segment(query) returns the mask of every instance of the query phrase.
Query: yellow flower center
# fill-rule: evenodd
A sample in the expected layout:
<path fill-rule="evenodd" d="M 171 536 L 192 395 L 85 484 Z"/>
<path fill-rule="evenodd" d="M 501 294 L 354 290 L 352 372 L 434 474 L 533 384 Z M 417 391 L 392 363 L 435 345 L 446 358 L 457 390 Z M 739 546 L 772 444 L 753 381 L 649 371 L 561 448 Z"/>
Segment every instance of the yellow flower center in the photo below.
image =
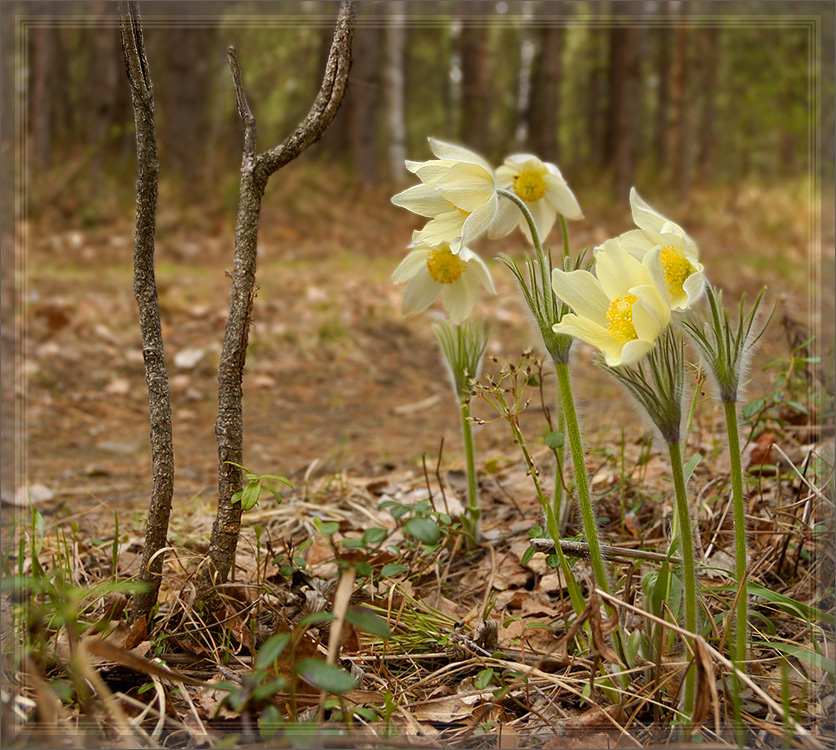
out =
<path fill-rule="evenodd" d="M 626 342 L 638 338 L 632 319 L 632 306 L 639 298 L 634 294 L 628 294 L 614 299 L 606 313 L 608 321 L 607 330 L 612 338 L 619 342 Z"/>
<path fill-rule="evenodd" d="M 683 291 L 683 285 L 685 281 L 696 270 L 683 254 L 680 247 L 669 244 L 662 249 L 659 257 L 668 291 L 674 297 L 681 295 Z"/>
<path fill-rule="evenodd" d="M 545 166 L 534 164 L 526 164 L 522 169 L 518 175 L 513 178 L 513 189 L 517 196 L 524 201 L 529 202 L 535 202 L 541 199 L 545 194 L 547 187 L 546 179 L 547 171 Z"/>
<path fill-rule="evenodd" d="M 452 253 L 448 246 L 442 246 L 433 250 L 428 254 L 427 261 L 428 270 L 432 280 L 440 284 L 452 284 L 458 281 L 467 268 L 467 261 L 462 260 L 459 256 Z"/>

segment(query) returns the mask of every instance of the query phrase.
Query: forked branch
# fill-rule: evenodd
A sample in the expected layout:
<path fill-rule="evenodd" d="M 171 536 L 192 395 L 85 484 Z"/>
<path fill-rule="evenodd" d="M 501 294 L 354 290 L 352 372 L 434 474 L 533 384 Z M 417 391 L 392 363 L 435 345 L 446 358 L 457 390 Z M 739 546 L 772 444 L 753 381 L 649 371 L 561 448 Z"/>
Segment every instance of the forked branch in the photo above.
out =
<path fill-rule="evenodd" d="M 150 411 L 152 467 L 153 480 L 147 520 L 145 544 L 140 567 L 139 580 L 147 584 L 148 590 L 134 597 L 131 608 L 131 620 L 147 617 L 157 600 L 164 557 L 160 552 L 166 545 L 174 482 L 174 465 L 170 395 L 161 327 L 154 266 L 156 209 L 158 192 L 159 165 L 155 132 L 153 89 L 144 44 L 139 13 L 135 2 L 119 3 L 121 39 L 127 74 L 130 85 L 135 120 L 138 168 L 134 249 L 134 291 L 137 302 Z"/>
<path fill-rule="evenodd" d="M 235 250 L 230 309 L 219 366 L 218 384 L 219 402 L 216 432 L 218 447 L 218 505 L 207 558 L 199 583 L 199 596 L 206 596 L 213 586 L 226 581 L 233 567 L 241 523 L 242 503 L 232 503 L 232 497 L 242 487 L 241 472 L 234 464 L 243 464 L 243 441 L 242 386 L 255 286 L 258 223 L 262 199 L 269 176 L 294 159 L 319 139 L 336 114 L 346 90 L 351 60 L 351 45 L 355 14 L 354 2 L 342 2 L 322 85 L 310 111 L 294 131 L 277 146 L 261 154 L 256 151 L 256 122 L 248 103 L 236 52 L 230 47 L 228 54 L 239 112 L 245 127 L 235 238 Z"/>

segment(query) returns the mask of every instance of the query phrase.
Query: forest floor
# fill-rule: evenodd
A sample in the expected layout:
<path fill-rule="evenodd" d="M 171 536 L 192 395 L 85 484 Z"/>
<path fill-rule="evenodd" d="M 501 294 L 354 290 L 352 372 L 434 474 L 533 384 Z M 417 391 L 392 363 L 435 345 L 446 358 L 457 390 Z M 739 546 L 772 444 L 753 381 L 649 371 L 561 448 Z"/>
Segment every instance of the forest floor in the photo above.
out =
<path fill-rule="evenodd" d="M 376 191 L 347 190 L 323 174 L 296 176 L 290 171 L 268 190 L 261 222 L 257 294 L 244 384 L 245 464 L 256 473 L 284 474 L 293 485 L 280 505 L 269 495 L 244 517 L 233 601 L 225 644 L 188 634 L 190 575 L 206 550 L 214 514 L 217 467 L 215 435 L 217 365 L 229 302 L 232 232 L 228 213 L 184 210 L 162 193 L 157 236 L 157 279 L 173 405 L 176 488 L 159 614 L 137 644 L 105 610 L 123 595 L 112 592 L 89 601 L 84 622 L 107 620 L 111 639 L 140 660 L 98 656 L 94 662 L 110 697 L 94 710 L 83 696 L 66 694 L 55 707 L 40 686 L 72 683 L 65 629 L 45 620 L 48 647 L 5 675 L 3 746 L 26 746 L 95 730 L 84 719 L 92 710 L 112 743 L 120 713 L 133 717 L 127 740 L 167 746 L 250 746 L 266 741 L 274 730 L 267 718 L 312 705 L 337 728 L 350 721 L 356 742 L 393 745 L 399 738 L 434 746 L 544 747 L 646 746 L 677 741 L 667 715 L 675 715 L 675 693 L 637 671 L 624 701 L 590 684 L 591 662 L 555 657 L 565 626 L 565 591 L 541 553 L 522 564 L 531 528 L 541 522 L 538 498 L 507 427 L 482 399 L 475 399 L 477 459 L 484 528 L 484 546 L 468 555 L 453 531 L 425 558 L 383 501 L 403 504 L 414 514 L 455 516 L 467 494 L 459 419 L 432 329 L 432 312 L 408 320 L 400 315 L 402 291 L 389 280 L 418 221 Z M 26 252 L 12 275 L 4 251 L 3 322 L 4 458 L 2 465 L 4 568 L 32 576 L 40 567 L 16 540 L 38 540 L 41 572 L 63 567 L 78 590 L 137 574 L 150 482 L 148 409 L 132 279 L 132 210 L 84 224 L 45 215 L 26 224 Z M 822 216 L 822 273 L 808 251 L 811 226 L 800 191 L 749 187 L 699 192 L 676 219 L 697 239 L 709 278 L 723 289 L 731 306 L 765 285 L 776 313 L 753 363 L 746 401 L 774 395 L 803 405 L 807 413 L 775 403 L 742 430 L 747 449 L 752 582 L 801 606 L 760 599 L 754 621 L 752 675 L 778 704 L 791 707 L 785 720 L 758 693 L 746 692 L 743 712 L 751 746 L 779 746 L 795 721 L 794 746 L 827 746 L 833 739 L 832 621 L 833 298 L 819 290 L 832 288 L 833 217 Z M 665 552 L 672 508 L 665 456 L 613 380 L 595 366 L 590 348 L 578 346 L 572 370 L 603 543 Z M 300 602 L 336 576 L 335 550 L 345 559 L 398 566 L 390 576 L 356 590 L 353 597 L 385 616 L 392 630 L 386 657 L 368 633 L 342 644 L 342 664 L 362 667 L 358 684 L 337 706 L 317 704 L 319 692 L 292 675 L 300 706 L 280 693 L 221 705 L 222 691 L 176 685 L 147 666 L 155 655 L 199 684 L 253 673 L 253 650 L 271 633 L 289 627 L 301 652 L 326 651 L 329 635 L 322 622 L 299 629 Z M 722 413 L 705 387 L 684 452 L 703 455 L 689 488 L 700 524 L 697 545 L 707 611 L 717 616 L 711 642 L 724 643 L 733 538 L 728 527 L 728 463 Z M 536 343 L 508 272 L 493 263 L 497 297 L 482 296 L 475 312 L 489 323 L 491 337 L 484 372 L 499 377 L 502 362 L 516 363 Z M 555 399 L 555 379 L 548 373 L 522 416 L 522 427 L 548 489 L 553 475 L 545 411 Z M 570 225 L 572 248 L 592 246 L 630 227 L 628 207 L 597 206 L 580 198 L 588 220 Z M 723 684 L 702 729 L 703 746 L 732 746 Z M 613 564 L 614 591 L 641 606 L 641 578 L 652 565 Z M 794 350 L 808 339 L 811 315 L 820 340 L 794 354 L 823 356 L 824 364 L 799 367 L 782 383 Z M 21 612 L 3 591 L 4 652 L 10 653 Z M 526 250 L 521 237 L 474 247 L 487 260 L 502 251 L 520 259 Z M 497 625 L 497 639 L 488 650 L 473 649 L 483 616 Z M 339 541 L 384 528 L 387 542 L 353 547 Z M 16 398 L 19 419 L 8 429 L 10 394 Z M 33 523 L 25 488 L 44 522 Z M 576 574 L 584 582 L 589 572 L 581 559 Z M 283 625 L 260 614 L 280 611 Z"/>

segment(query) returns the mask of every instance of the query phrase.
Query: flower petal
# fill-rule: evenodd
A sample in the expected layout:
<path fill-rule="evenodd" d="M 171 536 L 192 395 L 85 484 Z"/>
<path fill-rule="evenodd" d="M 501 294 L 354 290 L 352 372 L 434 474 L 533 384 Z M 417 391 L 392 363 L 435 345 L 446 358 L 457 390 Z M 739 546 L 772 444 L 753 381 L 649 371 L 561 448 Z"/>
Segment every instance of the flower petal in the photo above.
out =
<path fill-rule="evenodd" d="M 606 356 L 605 360 L 607 364 L 612 367 L 623 365 L 625 366 L 634 364 L 644 357 L 655 345 L 655 342 L 650 342 L 639 339 L 635 339 L 627 342 L 622 348 L 617 358 Z"/>
<path fill-rule="evenodd" d="M 550 202 L 559 213 L 568 219 L 573 220 L 580 220 L 584 218 L 582 211 L 573 193 L 565 181 L 550 174 L 546 179 L 547 185 L 546 200 Z M 547 163 L 547 167 L 552 166 Z"/>
<path fill-rule="evenodd" d="M 499 195 L 497 210 L 491 223 L 488 229 L 488 237 L 491 239 L 496 239 L 504 237 L 511 233 L 518 226 L 520 216 L 518 207 L 508 199 Z"/>
<path fill-rule="evenodd" d="M 415 276 L 422 266 L 426 269 L 426 263 L 428 255 L 428 250 L 425 246 L 413 250 L 405 257 L 393 273 L 391 279 L 393 283 L 402 283 L 408 281 Z"/>
<path fill-rule="evenodd" d="M 560 269 L 552 269 L 552 285 L 556 295 L 561 299 L 580 316 L 589 319 L 600 327 L 607 327 L 606 312 L 611 302 L 604 293 L 599 281 L 588 271 L 580 270 L 566 272 Z"/>
<path fill-rule="evenodd" d="M 621 346 L 607 333 L 606 329 L 583 317 L 571 313 L 564 316 L 561 321 L 553 326 L 553 330 L 559 334 L 569 335 L 582 340 L 594 346 L 605 353 L 608 363 L 611 358 L 620 356 Z"/>
<path fill-rule="evenodd" d="M 684 307 L 689 307 L 699 299 L 705 291 L 706 285 L 705 275 L 701 264 L 696 264 L 696 271 L 689 276 L 683 284 L 683 290 L 687 298 L 687 301 Z"/>
<path fill-rule="evenodd" d="M 478 283 L 474 280 L 468 281 L 465 274 L 459 281 L 453 284 L 445 285 L 441 293 L 442 302 L 449 317 L 454 324 L 460 323 L 470 315 L 478 297 Z"/>
<path fill-rule="evenodd" d="M 473 242 L 486 232 L 491 224 L 496 212 L 497 200 L 494 194 L 489 201 L 478 207 L 465 219 L 462 228 L 462 237 L 461 244 L 465 245 Z"/>
<path fill-rule="evenodd" d="M 410 280 L 405 289 L 403 303 L 403 314 L 408 315 L 417 314 L 428 308 L 438 296 L 440 289 L 440 285 L 433 281 L 427 269 L 426 273 L 422 271 L 418 273 Z"/>
<path fill-rule="evenodd" d="M 438 158 L 453 161 L 458 161 L 478 165 L 490 173 L 492 169 L 490 165 L 484 158 L 472 151 L 463 147 L 438 140 L 434 138 L 428 138 L 430 145 L 433 152 Z"/>
<path fill-rule="evenodd" d="M 616 238 L 621 245 L 630 255 L 639 260 L 643 260 L 646 254 L 651 251 L 654 247 L 661 247 L 661 237 L 654 233 L 650 233 L 640 229 L 636 229 L 627 231 Z"/>
<path fill-rule="evenodd" d="M 639 339 L 653 343 L 669 324 L 670 320 L 670 307 L 653 284 L 634 287 L 630 291 L 638 296 L 638 300 L 632 306 L 632 321 Z"/>
<path fill-rule="evenodd" d="M 647 204 L 633 187 L 630 192 L 630 201 L 634 223 L 640 228 L 646 230 L 658 233 L 661 233 L 663 227 L 669 220 Z"/>
<path fill-rule="evenodd" d="M 430 221 L 412 237 L 414 241 L 435 247 L 443 242 L 448 242 L 452 245 L 458 243 L 462 233 L 462 228 L 465 218 L 457 209 L 439 215 Z"/>
<path fill-rule="evenodd" d="M 420 184 L 411 187 L 397 194 L 390 199 L 393 204 L 407 209 L 417 214 L 427 217 L 434 217 L 441 213 L 452 210 L 451 203 L 445 199 L 440 191 L 432 185 Z"/>
<path fill-rule="evenodd" d="M 491 292 L 495 294 L 496 292 L 489 269 L 485 263 L 478 255 L 467 248 L 463 247 L 460 253 L 460 257 L 468 263 L 465 275 L 470 276 Z"/>
<path fill-rule="evenodd" d="M 596 255 L 596 262 L 595 266 L 596 274 L 604 293 L 610 301 L 627 294 L 632 287 L 652 283 L 652 279 L 648 271 L 642 264 L 623 249 L 617 239 L 609 239 L 601 246 L 601 250 Z"/>
<path fill-rule="evenodd" d="M 546 200 L 540 200 L 528 204 L 528 208 L 531 214 L 538 232 L 541 242 L 545 242 L 546 238 L 550 232 L 555 222 L 557 215 L 555 208 Z M 529 242 L 532 242 L 528 221 L 521 215 L 519 225 Z"/>

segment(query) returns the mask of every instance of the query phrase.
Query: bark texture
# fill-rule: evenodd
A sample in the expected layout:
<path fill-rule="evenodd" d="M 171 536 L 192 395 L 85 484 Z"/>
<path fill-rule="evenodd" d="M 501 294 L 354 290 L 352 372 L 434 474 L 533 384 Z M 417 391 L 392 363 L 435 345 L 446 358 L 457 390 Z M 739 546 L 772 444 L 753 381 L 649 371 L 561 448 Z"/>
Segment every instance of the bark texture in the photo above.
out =
<path fill-rule="evenodd" d="M 207 561 L 200 579 L 198 596 L 207 598 L 216 586 L 226 582 L 233 567 L 240 530 L 242 510 L 240 503 L 232 503 L 231 498 L 242 486 L 241 470 L 227 462 L 243 464 L 243 377 L 253 301 L 255 294 L 258 222 L 262 198 L 269 178 L 274 172 L 294 159 L 320 138 L 336 114 L 346 91 L 351 60 L 351 45 L 355 15 L 355 3 L 342 2 L 321 87 L 310 111 L 291 134 L 278 145 L 260 154 L 256 150 L 257 132 L 256 121 L 249 107 L 235 50 L 230 47 L 228 53 L 239 113 L 244 124 L 244 141 L 235 236 L 235 249 L 230 310 L 220 360 L 218 379 L 219 406 L 215 429 L 218 446 L 218 506 L 210 541 Z"/>
<path fill-rule="evenodd" d="M 174 464 L 170 396 L 161 328 L 154 267 L 155 227 L 159 169 L 155 131 L 153 89 L 145 51 L 139 14 L 135 2 L 119 4 L 121 37 L 135 118 L 138 167 L 134 256 L 134 291 L 138 306 L 150 412 L 153 483 L 148 515 L 145 544 L 138 578 L 149 585 L 148 591 L 133 598 L 131 610 L 131 620 L 147 616 L 157 600 L 164 557 L 159 551 L 166 546 L 174 483 Z"/>

